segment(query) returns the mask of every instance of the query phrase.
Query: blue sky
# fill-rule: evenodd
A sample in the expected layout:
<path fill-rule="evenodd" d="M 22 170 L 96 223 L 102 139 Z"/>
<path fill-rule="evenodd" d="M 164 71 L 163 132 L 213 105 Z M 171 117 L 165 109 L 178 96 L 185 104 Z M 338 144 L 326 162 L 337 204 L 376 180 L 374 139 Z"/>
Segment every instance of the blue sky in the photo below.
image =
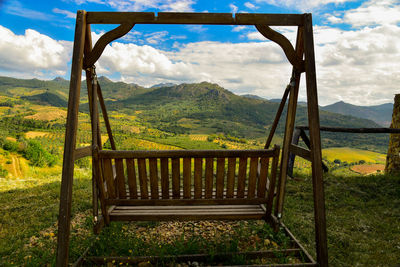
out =
<path fill-rule="evenodd" d="M 164 11 L 254 13 L 313 13 L 314 32 L 319 98 L 320 104 L 325 105 L 341 100 L 358 105 L 372 105 L 392 102 L 395 93 L 399 93 L 400 75 L 400 0 L 364 1 L 338 0 L 249 0 L 245 1 L 157 0 L 72 0 L 46 1 L 0 0 L 0 75 L 24 78 L 52 79 L 57 76 L 69 79 L 76 10 L 83 9 L 89 11 L 140 11 L 159 12 Z M 106 48 L 102 57 L 96 64 L 99 75 L 105 75 L 113 80 L 149 86 L 163 82 L 175 83 L 208 81 L 216 83 L 238 94 L 254 94 L 268 98 L 280 98 L 290 77 L 290 65 L 279 47 L 261 36 L 253 26 L 136 25 L 128 35 L 114 42 Z M 92 36 L 95 41 L 105 32 L 116 26 L 92 25 Z M 274 27 L 294 43 L 296 29 L 288 27 Z M 301 90 L 299 99 L 305 99 L 305 91 Z"/>

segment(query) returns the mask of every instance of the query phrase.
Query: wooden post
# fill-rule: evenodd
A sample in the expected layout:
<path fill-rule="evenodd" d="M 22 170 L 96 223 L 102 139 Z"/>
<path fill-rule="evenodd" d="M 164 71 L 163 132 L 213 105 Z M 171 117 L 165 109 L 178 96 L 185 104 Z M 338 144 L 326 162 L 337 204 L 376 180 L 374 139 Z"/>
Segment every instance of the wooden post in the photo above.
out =
<path fill-rule="evenodd" d="M 312 19 L 311 14 L 304 14 L 304 44 L 305 60 L 306 78 L 307 100 L 310 141 L 311 150 L 312 172 L 314 203 L 315 229 L 316 241 L 317 261 L 321 267 L 328 266 L 327 238 L 326 231 L 326 225 L 323 178 L 322 163 L 319 116 L 317 90 L 315 63 L 314 48 L 313 38 Z"/>
<path fill-rule="evenodd" d="M 77 13 L 72 62 L 68 107 L 67 120 L 65 138 L 63 161 L 62 179 L 61 183 L 60 202 L 58 225 L 58 239 L 56 266 L 68 266 L 68 261 L 69 241 L 72 197 L 72 193 L 74 166 L 74 152 L 76 144 L 76 138 L 78 123 L 79 104 L 81 83 L 83 56 L 86 28 L 86 11 L 78 11 Z"/>
<path fill-rule="evenodd" d="M 268 149 L 269 148 L 271 143 L 280 119 L 287 100 L 288 95 L 290 91 L 290 85 L 288 85 L 285 90 L 282 98 L 277 112 L 273 123 L 270 130 L 269 135 L 266 142 L 264 149 Z"/>
<path fill-rule="evenodd" d="M 94 220 L 97 221 L 98 217 L 98 190 L 95 179 L 95 169 L 93 168 L 94 164 L 93 157 L 92 158 L 92 205 Z M 92 93 L 93 87 L 92 89 L 93 77 L 93 69 L 88 67 L 85 71 L 86 77 L 86 82 L 88 95 L 89 111 L 91 119 L 92 117 L 92 112 L 93 104 Z M 90 23 L 86 28 L 86 37 L 84 49 L 84 56 L 89 55 L 92 49 L 91 28 Z"/>
<path fill-rule="evenodd" d="M 294 128 L 296 114 L 298 95 L 300 80 L 301 73 L 293 67 L 291 84 L 292 83 L 290 91 L 286 123 L 283 145 L 280 169 L 280 178 L 278 184 L 277 198 L 275 210 L 275 215 L 278 219 L 282 217 L 285 191 L 286 182 L 289 159 L 289 150 L 292 139 Z M 301 59 L 303 55 L 303 28 L 299 26 L 298 28 L 296 46 L 296 53 Z"/>
<path fill-rule="evenodd" d="M 294 153 L 290 153 L 289 156 L 288 171 L 288 175 L 293 178 L 293 171 L 295 159 L 296 155 Z M 300 134 L 301 130 L 300 129 L 296 129 L 294 132 L 292 139 L 292 144 L 298 145 L 299 140 L 300 138 Z"/>

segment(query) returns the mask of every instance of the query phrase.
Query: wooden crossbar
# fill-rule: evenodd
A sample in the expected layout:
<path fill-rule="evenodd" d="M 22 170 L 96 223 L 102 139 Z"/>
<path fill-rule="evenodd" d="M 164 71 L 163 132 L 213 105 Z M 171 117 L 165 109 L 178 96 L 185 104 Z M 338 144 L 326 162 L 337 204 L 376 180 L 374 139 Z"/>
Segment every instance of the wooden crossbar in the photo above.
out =
<path fill-rule="evenodd" d="M 276 151 L 271 149 L 261 149 L 257 150 L 156 150 L 152 151 L 144 150 L 137 150 L 133 151 L 123 150 L 103 150 L 98 152 L 98 158 L 113 158 L 115 159 L 120 158 L 183 158 L 187 157 L 200 158 L 228 158 L 235 157 L 239 158 L 258 157 L 272 157 Z"/>
<path fill-rule="evenodd" d="M 153 12 L 87 12 L 87 24 L 122 24 L 127 22 L 137 24 L 191 24 L 214 25 L 251 25 L 262 24 L 272 26 L 302 26 L 304 22 L 304 14 L 254 14 L 238 13 L 234 14 L 230 13 L 196 13 L 182 12 L 178 13 L 174 12 L 158 12 L 157 15 Z"/>

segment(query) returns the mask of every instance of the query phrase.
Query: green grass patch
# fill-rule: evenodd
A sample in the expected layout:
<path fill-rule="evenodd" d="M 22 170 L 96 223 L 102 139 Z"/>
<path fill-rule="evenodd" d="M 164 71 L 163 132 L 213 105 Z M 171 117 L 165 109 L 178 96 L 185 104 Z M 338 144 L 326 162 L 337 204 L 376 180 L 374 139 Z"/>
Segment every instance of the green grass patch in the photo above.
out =
<path fill-rule="evenodd" d="M 353 148 L 345 147 L 337 147 L 333 148 L 322 149 L 322 153 L 323 157 L 326 157 L 328 160 L 333 162 L 336 158 L 342 161 L 346 161 L 349 163 L 355 162 L 359 162 L 360 160 L 364 160 L 365 162 L 372 163 L 384 163 L 386 159 L 386 155 L 384 154 L 374 152 L 370 151 Z"/>
<path fill-rule="evenodd" d="M 355 176 L 335 176 L 329 173 L 325 178 L 326 210 L 327 219 L 328 249 L 330 266 L 394 266 L 400 262 L 400 226 L 398 222 L 400 217 L 400 177 L 387 175 Z M 312 182 L 310 176 L 301 176 L 299 180 L 289 180 L 287 187 L 284 220 L 291 230 L 309 250 L 313 252 L 314 244 L 313 202 L 312 191 Z"/>

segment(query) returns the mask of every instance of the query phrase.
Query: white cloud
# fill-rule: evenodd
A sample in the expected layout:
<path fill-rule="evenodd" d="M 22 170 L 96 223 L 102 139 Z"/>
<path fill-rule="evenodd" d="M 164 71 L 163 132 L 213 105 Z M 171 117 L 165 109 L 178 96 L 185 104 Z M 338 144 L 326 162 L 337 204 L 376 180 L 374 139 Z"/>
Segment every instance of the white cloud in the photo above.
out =
<path fill-rule="evenodd" d="M 246 26 L 241 25 L 239 26 L 234 26 L 232 30 L 232 32 L 239 32 L 243 30 L 249 28 Z"/>
<path fill-rule="evenodd" d="M 257 9 L 259 8 L 250 2 L 245 2 L 244 5 L 246 7 L 253 10 Z"/>
<path fill-rule="evenodd" d="M 75 0 L 76 3 L 81 4 L 87 2 L 94 2 L 106 5 L 116 10 L 121 11 L 142 11 L 151 8 L 158 9 L 162 11 L 179 12 L 187 12 L 194 11 L 192 6 L 195 2 L 192 0 L 108 0 L 110 1 L 91 0 L 87 1 L 83 0 Z"/>
<path fill-rule="evenodd" d="M 266 3 L 272 5 L 289 8 L 304 11 L 302 12 L 309 11 L 310 11 L 325 5 L 330 4 L 341 4 L 347 2 L 354 2 L 357 0 L 254 0 L 258 3 Z"/>
<path fill-rule="evenodd" d="M 253 31 L 255 32 L 251 32 L 247 34 L 247 38 L 250 40 L 259 40 L 263 41 L 267 40 L 262 34 L 257 31 Z"/>
<path fill-rule="evenodd" d="M 232 14 L 233 13 L 237 13 L 238 9 L 238 7 L 231 3 L 230 5 L 229 3 L 229 6 Z"/>
<path fill-rule="evenodd" d="M 71 18 L 75 19 L 76 18 L 76 14 L 67 10 L 57 9 L 59 8 L 53 8 L 52 12 L 53 11 L 55 13 L 62 14 L 66 16 L 67 18 Z"/>
<path fill-rule="evenodd" d="M 186 25 L 185 28 L 190 31 L 192 32 L 201 33 L 206 31 L 208 29 L 203 25 Z"/>
<path fill-rule="evenodd" d="M 145 38 L 148 43 L 153 44 L 157 44 L 165 40 L 166 40 L 166 36 L 169 34 L 168 31 L 161 31 L 159 32 L 155 32 L 148 34 L 145 35 Z"/>
<path fill-rule="evenodd" d="M 19 72 L 20 75 L 35 72 L 48 74 L 64 72 L 67 70 L 67 62 L 70 61 L 72 48 L 72 42 L 62 41 L 57 41 L 32 29 L 27 29 L 24 35 L 17 35 L 8 29 L 0 25 L 0 69 L 4 72 Z"/>
<path fill-rule="evenodd" d="M 271 42 L 253 43 L 241 43 L 237 44 L 214 42 L 200 42 L 187 44 L 176 47 L 176 51 L 166 52 L 146 45 L 142 46 L 114 42 L 111 46 L 107 46 L 102 57 L 96 65 L 99 74 L 111 74 L 112 70 L 120 73 L 122 81 L 133 82 L 148 86 L 158 82 L 173 81 L 177 83 L 182 82 L 194 82 L 207 81 L 217 83 L 237 93 L 256 92 L 264 96 L 279 97 L 290 76 L 290 66 L 280 48 Z M 242 75 L 245 69 L 247 75 Z"/>
<path fill-rule="evenodd" d="M 26 8 L 18 1 L 16 0 L 12 0 L 7 2 L 7 3 L 4 7 L 4 11 L 9 14 L 13 15 L 27 18 L 37 20 L 44 20 L 46 21 L 54 19 L 52 18 L 54 17 L 50 15 L 42 12 Z"/>
<path fill-rule="evenodd" d="M 395 24 L 400 22 L 400 6 L 398 0 L 382 0 L 378 1 L 369 1 L 364 3 L 358 8 L 346 11 L 343 17 L 343 22 L 350 24 L 355 27 L 366 26 L 380 25 L 387 24 Z"/>
<path fill-rule="evenodd" d="M 385 25 L 379 27 L 350 31 L 344 31 L 337 29 L 326 27 L 316 27 L 314 32 L 318 82 L 321 102 L 326 104 L 341 99 L 347 102 L 364 105 L 379 104 L 392 101 L 393 95 L 396 91 L 400 82 L 400 74 L 398 62 L 400 62 L 400 27 Z"/>

